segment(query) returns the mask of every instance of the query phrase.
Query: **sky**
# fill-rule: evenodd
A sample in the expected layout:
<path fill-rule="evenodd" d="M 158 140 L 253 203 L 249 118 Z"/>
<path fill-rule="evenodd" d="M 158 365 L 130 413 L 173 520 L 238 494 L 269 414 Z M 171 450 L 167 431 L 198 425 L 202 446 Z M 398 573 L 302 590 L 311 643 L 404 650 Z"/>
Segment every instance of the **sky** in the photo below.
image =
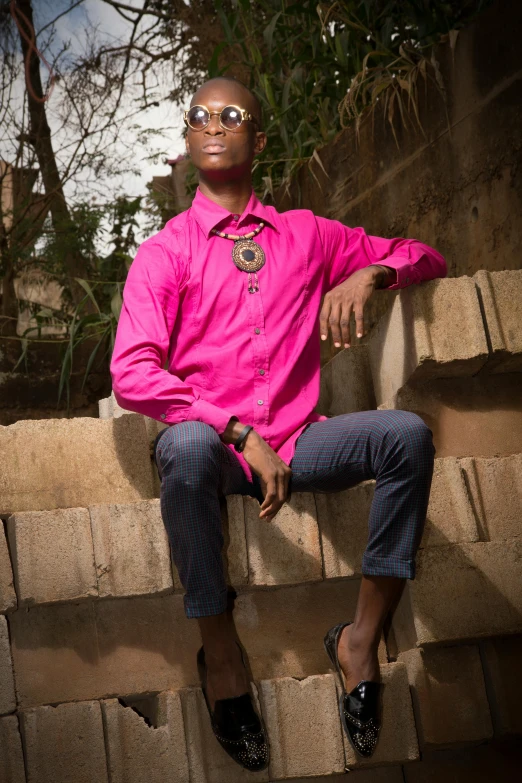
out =
<path fill-rule="evenodd" d="M 50 53 L 54 54 L 65 45 L 69 45 L 71 53 L 81 53 L 86 42 L 85 26 L 96 27 L 98 36 L 103 40 L 125 38 L 130 26 L 116 11 L 101 0 L 84 0 L 80 5 L 60 18 L 55 24 L 56 34 L 50 48 Z M 172 158 L 184 152 L 184 142 L 182 138 L 182 109 L 169 101 L 160 99 L 160 106 L 145 111 L 136 122 L 144 128 L 165 128 L 166 136 L 153 142 L 156 152 L 164 153 L 165 157 Z M 146 185 L 154 175 L 167 175 L 170 171 L 169 166 L 161 162 L 156 164 L 145 159 L 145 155 L 136 146 L 137 164 L 140 170 L 139 177 L 129 172 L 117 183 L 108 183 L 108 187 L 120 187 L 125 194 L 131 196 L 145 195 Z M 38 32 L 63 11 L 69 8 L 74 0 L 33 0 L 33 10 L 38 43 L 42 44 L 46 35 L 45 31 L 38 37 Z M 42 83 L 46 83 L 48 76 L 48 69 L 41 64 Z M 50 97 L 49 104 L 60 99 L 58 86 Z M 126 5 L 142 6 L 142 0 L 126 0 Z M 166 97 L 169 84 L 163 84 L 163 92 Z M 48 114 L 52 126 L 52 105 Z M 47 53 L 46 59 L 50 59 Z"/>

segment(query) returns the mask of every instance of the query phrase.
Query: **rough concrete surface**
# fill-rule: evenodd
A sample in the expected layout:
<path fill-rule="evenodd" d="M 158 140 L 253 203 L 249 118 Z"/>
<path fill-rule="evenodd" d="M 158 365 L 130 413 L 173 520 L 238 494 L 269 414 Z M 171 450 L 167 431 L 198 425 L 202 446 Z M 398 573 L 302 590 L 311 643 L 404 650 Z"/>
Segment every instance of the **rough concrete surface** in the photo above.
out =
<path fill-rule="evenodd" d="M 400 655 L 398 660 L 406 664 L 412 693 L 420 744 L 422 748 L 437 747 L 479 742 L 492 738 L 493 730 L 478 646 L 465 645 L 456 647 L 427 649 L 413 649 Z"/>
<path fill-rule="evenodd" d="M 98 593 L 89 513 L 84 507 L 34 512 L 21 512 L 10 516 L 7 525 L 9 542 L 13 559 L 13 568 L 20 607 L 78 600 L 98 597 Z"/>
<path fill-rule="evenodd" d="M 342 492 L 331 494 L 319 494 L 315 495 L 323 555 L 325 578 L 349 577 L 361 575 L 362 559 L 368 536 L 368 520 L 376 482 L 368 481 Z"/>
<path fill-rule="evenodd" d="M 69 704 L 61 704 L 56 707 L 46 706 L 21 712 L 21 725 L 26 756 L 28 783 L 94 783 L 108 783 L 108 779 L 100 702 L 91 701 Z"/>
<path fill-rule="evenodd" d="M 0 715 L 8 714 L 15 711 L 16 707 L 16 700 L 9 638 L 9 634 L 6 617 L 0 615 Z"/>
<path fill-rule="evenodd" d="M 80 507 L 104 503 L 125 503 L 154 497 L 153 476 L 148 442 L 142 417 L 136 414 L 106 421 L 90 418 L 34 420 L 21 421 L 6 427 L 0 427 L 0 451 L 10 457 L 5 460 L 0 478 L 0 513 Z"/>
<path fill-rule="evenodd" d="M 168 780 L 178 783 L 189 783 L 189 772 L 180 695 L 174 692 L 163 692 L 156 697 L 143 702 L 134 701 L 130 707 L 116 699 L 102 701 L 102 710 L 107 746 L 107 761 L 111 783 L 163 783 Z M 151 721 L 148 714 L 150 705 L 155 710 Z"/>
<path fill-rule="evenodd" d="M 522 659 L 522 635 L 515 635 L 487 640 L 481 643 L 482 658 L 494 727 L 496 735 L 522 735 L 522 713 L 520 707 L 522 700 L 522 677 L 520 671 L 520 663 Z"/>
<path fill-rule="evenodd" d="M 223 524 L 225 535 L 225 545 L 224 549 L 229 583 L 233 585 L 239 585 L 248 584 L 248 563 L 245 524 L 245 513 L 243 495 L 228 495 L 226 499 L 226 513 L 222 514 L 225 518 Z"/>
<path fill-rule="evenodd" d="M 0 718 L 0 780 L 3 783 L 26 783 L 24 763 L 22 746 L 17 715 Z"/>
<path fill-rule="evenodd" d="M 465 473 L 474 509 L 475 509 L 481 530 L 481 538 L 485 540 L 499 541 L 522 536 L 522 454 L 514 454 L 508 457 L 498 458 L 468 458 L 460 461 Z"/>
<path fill-rule="evenodd" d="M 259 697 L 271 747 L 270 778 L 281 779 L 308 776 L 329 775 L 342 772 L 345 766 L 341 726 L 339 716 L 334 675 L 310 676 L 303 680 L 288 678 L 260 681 L 259 686 Z"/>
<path fill-rule="evenodd" d="M 295 584 L 322 579 L 322 567 L 317 515 L 313 493 L 293 493 L 290 501 L 284 505 L 271 521 L 259 519 L 260 507 L 256 499 L 245 497 L 245 516 L 249 571 L 249 583 L 253 585 Z"/>
<path fill-rule="evenodd" d="M 93 538 L 97 580 L 100 597 L 164 594 L 173 590 L 173 584 L 169 544 L 164 524 L 162 520 L 159 499 L 128 504 L 122 504 L 91 506 L 89 510 Z"/>
<path fill-rule="evenodd" d="M 522 631 L 522 541 L 513 539 L 505 542 L 481 542 L 427 548 L 419 552 L 417 560 L 418 568 L 416 580 L 408 584 L 394 616 L 393 626 L 398 649 L 404 651 L 414 646 L 442 642 L 453 642 Z"/>
<path fill-rule="evenodd" d="M 348 349 L 344 349 L 321 369 L 320 390 L 320 396 L 316 411 L 321 414 L 331 416 L 369 410 L 376 408 L 367 345 L 355 345 Z"/>
<path fill-rule="evenodd" d="M 492 272 L 485 270 L 480 270 L 475 274 L 474 279 L 479 289 L 482 303 L 485 321 L 492 352 L 486 367 L 486 371 L 497 373 L 510 372 L 522 370 L 522 270 Z"/>
<path fill-rule="evenodd" d="M 0 518 L 0 614 L 16 608 L 17 603 L 10 557 L 8 550 L 4 527 L 2 520 Z"/>
<path fill-rule="evenodd" d="M 401 388 L 408 382 L 417 382 L 437 378 L 472 376 L 483 366 L 488 356 L 488 350 L 475 283 L 471 278 L 461 277 L 457 279 L 439 279 L 401 290 L 391 309 L 379 322 L 368 343 L 371 369 L 377 405 L 385 404 L 393 400 Z M 459 318 L 446 317 L 449 311 L 459 313 Z"/>
<path fill-rule="evenodd" d="M 443 545 L 452 542 L 473 542 L 479 540 L 479 533 L 473 508 L 466 484 L 464 473 L 458 459 L 449 457 L 442 459 L 436 459 L 428 509 L 426 525 L 420 547 Z"/>

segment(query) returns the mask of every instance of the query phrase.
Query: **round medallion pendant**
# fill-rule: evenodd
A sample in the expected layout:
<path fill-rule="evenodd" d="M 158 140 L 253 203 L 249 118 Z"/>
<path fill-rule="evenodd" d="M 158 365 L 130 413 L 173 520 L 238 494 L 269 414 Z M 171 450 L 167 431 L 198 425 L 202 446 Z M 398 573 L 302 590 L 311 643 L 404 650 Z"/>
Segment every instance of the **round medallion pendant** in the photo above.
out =
<path fill-rule="evenodd" d="M 232 252 L 232 256 L 234 263 L 239 270 L 246 272 L 257 272 L 265 265 L 265 255 L 263 250 L 255 241 L 242 239 L 234 242 Z"/>

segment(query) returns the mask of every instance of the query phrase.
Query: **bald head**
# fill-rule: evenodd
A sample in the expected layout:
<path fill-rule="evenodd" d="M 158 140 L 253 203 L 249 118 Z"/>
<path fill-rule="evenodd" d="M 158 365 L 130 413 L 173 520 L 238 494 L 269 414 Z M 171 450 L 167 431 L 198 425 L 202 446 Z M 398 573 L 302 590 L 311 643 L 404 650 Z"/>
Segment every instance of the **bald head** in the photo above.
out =
<path fill-rule="evenodd" d="M 261 105 L 258 99 L 251 90 L 238 80 L 231 77 L 222 76 L 210 79 L 203 83 L 193 95 L 190 105 L 207 105 L 215 100 L 223 106 L 232 104 L 238 106 L 247 110 L 255 117 L 259 124 L 257 129 L 261 129 L 262 117 Z"/>

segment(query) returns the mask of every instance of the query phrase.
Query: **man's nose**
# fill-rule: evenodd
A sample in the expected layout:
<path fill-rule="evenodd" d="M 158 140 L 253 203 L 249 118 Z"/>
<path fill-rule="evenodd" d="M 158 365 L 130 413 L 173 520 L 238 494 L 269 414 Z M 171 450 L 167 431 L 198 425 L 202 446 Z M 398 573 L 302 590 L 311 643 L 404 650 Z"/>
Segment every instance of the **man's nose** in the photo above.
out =
<path fill-rule="evenodd" d="M 223 129 L 219 122 L 219 118 L 220 120 L 219 114 L 212 114 L 209 119 L 209 123 L 206 127 L 205 132 L 211 135 L 219 135 L 223 134 Z"/>

